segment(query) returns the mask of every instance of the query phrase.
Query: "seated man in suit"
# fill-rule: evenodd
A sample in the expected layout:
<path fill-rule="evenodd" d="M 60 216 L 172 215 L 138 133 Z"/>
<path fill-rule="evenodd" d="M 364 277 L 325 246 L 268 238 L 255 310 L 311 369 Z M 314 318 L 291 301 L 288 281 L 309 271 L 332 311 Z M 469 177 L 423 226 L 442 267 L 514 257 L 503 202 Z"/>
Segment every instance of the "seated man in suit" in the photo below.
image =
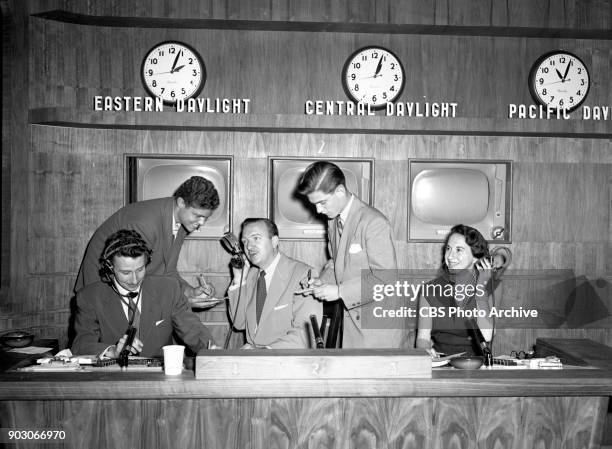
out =
<path fill-rule="evenodd" d="M 233 327 L 240 330 L 246 329 L 247 344 L 243 348 L 261 347 L 276 348 L 309 348 L 311 341 L 309 329 L 310 316 L 314 315 L 321 324 L 322 312 L 322 305 L 312 297 L 294 293 L 302 288 L 300 282 L 308 278 L 312 270 L 308 265 L 288 257 L 279 250 L 278 228 L 275 223 L 266 218 L 248 218 L 243 222 L 241 237 L 247 260 L 243 269 L 232 268 L 233 280 L 228 290 L 230 313 Z"/>
<path fill-rule="evenodd" d="M 212 182 L 203 177 L 193 176 L 180 185 L 171 197 L 141 201 L 129 204 L 120 209 L 99 226 L 93 235 L 87 247 L 74 288 L 75 293 L 90 283 L 99 282 L 98 261 L 104 245 L 110 235 L 122 229 L 129 229 L 137 231 L 152 251 L 147 270 L 150 275 L 174 276 L 180 283 L 186 298 L 193 298 L 207 292 L 206 286 L 193 287 L 178 274 L 177 263 L 182 244 L 188 234 L 203 226 L 220 203 L 218 193 Z"/>
<path fill-rule="evenodd" d="M 119 230 L 108 238 L 99 259 L 101 280 L 88 285 L 77 293 L 77 309 L 75 321 L 76 337 L 72 345 L 72 353 L 77 354 L 102 354 L 112 358 L 118 357 L 125 344 L 127 326 L 136 326 L 137 332 L 130 352 L 146 357 L 160 356 L 164 345 L 172 344 L 173 331 L 195 353 L 214 344 L 211 333 L 191 310 L 176 278 L 165 276 L 146 276 L 147 267 L 151 259 L 151 250 L 139 234 L 132 230 Z"/>

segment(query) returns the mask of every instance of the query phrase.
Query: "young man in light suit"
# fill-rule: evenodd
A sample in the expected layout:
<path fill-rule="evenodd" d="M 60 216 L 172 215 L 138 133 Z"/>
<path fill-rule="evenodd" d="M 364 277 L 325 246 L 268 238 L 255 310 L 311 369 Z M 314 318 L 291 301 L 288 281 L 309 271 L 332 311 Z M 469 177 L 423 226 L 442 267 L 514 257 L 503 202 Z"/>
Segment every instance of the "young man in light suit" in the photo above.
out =
<path fill-rule="evenodd" d="M 302 289 L 301 282 L 307 280 L 313 271 L 308 265 L 288 257 L 279 250 L 278 228 L 275 223 L 266 218 L 247 218 L 242 225 L 241 240 L 247 258 L 243 269 L 232 268 L 233 279 L 228 289 L 230 316 L 234 329 L 245 330 L 247 343 L 243 347 L 244 349 L 257 348 L 310 348 L 311 344 L 310 316 L 315 315 L 320 325 L 322 317 L 322 303 L 309 296 L 294 293 Z"/>
<path fill-rule="evenodd" d="M 379 329 L 366 329 L 362 325 L 366 313 L 372 314 L 373 299 L 362 297 L 362 270 L 367 270 L 375 276 L 374 270 L 397 270 L 397 265 L 395 248 L 391 227 L 386 217 L 376 209 L 364 203 L 348 191 L 343 171 L 335 164 L 325 161 L 317 161 L 308 166 L 298 181 L 297 191 L 308 198 L 309 202 L 316 206 L 317 212 L 328 216 L 328 250 L 331 257 L 326 264 L 319 278 L 310 283 L 315 287 L 313 294 L 317 298 L 326 302 L 341 300 L 344 311 L 343 324 L 342 348 L 386 348 L 401 347 L 402 330 L 393 328 Z"/>

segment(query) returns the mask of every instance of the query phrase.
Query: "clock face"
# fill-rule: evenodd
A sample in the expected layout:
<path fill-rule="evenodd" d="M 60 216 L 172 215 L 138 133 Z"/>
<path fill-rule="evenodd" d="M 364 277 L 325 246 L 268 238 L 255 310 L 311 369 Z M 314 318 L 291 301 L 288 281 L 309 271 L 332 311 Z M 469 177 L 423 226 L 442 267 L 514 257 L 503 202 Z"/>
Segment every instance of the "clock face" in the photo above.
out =
<path fill-rule="evenodd" d="M 342 79 L 344 90 L 351 100 L 368 104 L 373 109 L 381 109 L 385 107 L 387 102 L 392 102 L 399 97 L 404 87 L 405 77 L 403 66 L 397 57 L 389 50 L 379 47 L 366 47 L 358 50 L 349 57 L 344 66 L 342 74 Z"/>
<path fill-rule="evenodd" d="M 141 69 L 141 76 L 145 88 L 150 95 L 162 98 L 165 104 L 173 105 L 180 99 L 184 100 L 196 96 L 201 92 L 206 80 L 206 70 L 203 60 L 196 50 L 186 44 L 173 41 L 169 41 L 158 44 L 149 51 L 143 61 Z"/>
<path fill-rule="evenodd" d="M 535 101 L 545 106 L 549 106 L 555 109 L 565 109 L 570 111 L 578 107 L 586 98 L 590 85 L 589 73 L 585 65 L 577 56 L 565 51 L 556 51 L 546 54 L 539 58 L 532 67 L 529 78 L 529 88 Z"/>

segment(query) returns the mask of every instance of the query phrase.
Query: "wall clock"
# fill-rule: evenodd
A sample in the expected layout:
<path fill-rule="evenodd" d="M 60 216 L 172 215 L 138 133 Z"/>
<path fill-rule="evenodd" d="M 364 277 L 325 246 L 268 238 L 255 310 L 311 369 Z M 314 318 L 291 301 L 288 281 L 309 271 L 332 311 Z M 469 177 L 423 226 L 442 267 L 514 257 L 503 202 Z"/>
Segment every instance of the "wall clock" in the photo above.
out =
<path fill-rule="evenodd" d="M 177 101 L 195 97 L 201 92 L 206 80 L 206 71 L 203 59 L 195 49 L 184 43 L 173 41 L 167 41 L 156 45 L 147 53 L 143 60 L 141 68 L 141 75 L 144 87 L 151 96 L 160 97 L 166 105 L 174 105 Z"/>
<path fill-rule="evenodd" d="M 397 56 L 387 49 L 376 46 L 367 46 L 356 51 L 346 60 L 342 73 L 342 79 L 343 87 L 348 97 L 353 101 L 368 104 L 373 109 L 381 109 L 385 107 L 387 102 L 393 102 L 401 95 L 405 82 L 405 75 L 403 66 Z"/>
<path fill-rule="evenodd" d="M 586 99 L 590 86 L 590 77 L 586 66 L 582 60 L 573 54 L 565 51 L 558 50 L 542 55 L 532 66 L 529 77 L 529 88 L 532 96 L 536 102 L 544 106 L 549 106 L 555 109 L 566 109 L 568 112 L 575 109 Z"/>

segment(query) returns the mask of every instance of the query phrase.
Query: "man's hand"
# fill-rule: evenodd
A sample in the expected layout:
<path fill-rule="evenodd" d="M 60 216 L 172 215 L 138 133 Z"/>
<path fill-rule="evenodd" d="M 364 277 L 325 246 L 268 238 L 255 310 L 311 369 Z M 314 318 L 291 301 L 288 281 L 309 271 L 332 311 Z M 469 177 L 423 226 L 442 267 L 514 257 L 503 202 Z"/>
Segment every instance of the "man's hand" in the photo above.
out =
<path fill-rule="evenodd" d="M 106 351 L 106 355 L 111 358 L 118 358 L 124 348 L 127 337 L 127 335 L 123 335 L 117 343 L 114 348 L 111 347 Z M 142 341 L 135 337 L 131 346 L 130 351 L 130 355 L 137 355 L 142 351 L 143 345 Z"/>
<path fill-rule="evenodd" d="M 334 301 L 340 298 L 339 291 L 339 286 L 335 284 L 321 284 L 319 280 L 319 286 L 315 286 L 313 293 L 312 293 L 314 297 L 320 300 L 327 301 Z"/>
<path fill-rule="evenodd" d="M 199 285 L 198 287 L 186 287 L 184 293 L 187 298 L 191 298 L 208 299 L 214 296 L 215 290 L 213 285 L 208 283 L 207 282 L 201 273 L 197 278 Z"/>
<path fill-rule="evenodd" d="M 232 274 L 233 284 L 237 285 L 240 284 L 241 280 L 243 281 L 251 266 L 247 257 L 239 256 L 242 258 L 244 265 L 242 269 L 234 267 L 232 264 L 231 268 Z"/>

